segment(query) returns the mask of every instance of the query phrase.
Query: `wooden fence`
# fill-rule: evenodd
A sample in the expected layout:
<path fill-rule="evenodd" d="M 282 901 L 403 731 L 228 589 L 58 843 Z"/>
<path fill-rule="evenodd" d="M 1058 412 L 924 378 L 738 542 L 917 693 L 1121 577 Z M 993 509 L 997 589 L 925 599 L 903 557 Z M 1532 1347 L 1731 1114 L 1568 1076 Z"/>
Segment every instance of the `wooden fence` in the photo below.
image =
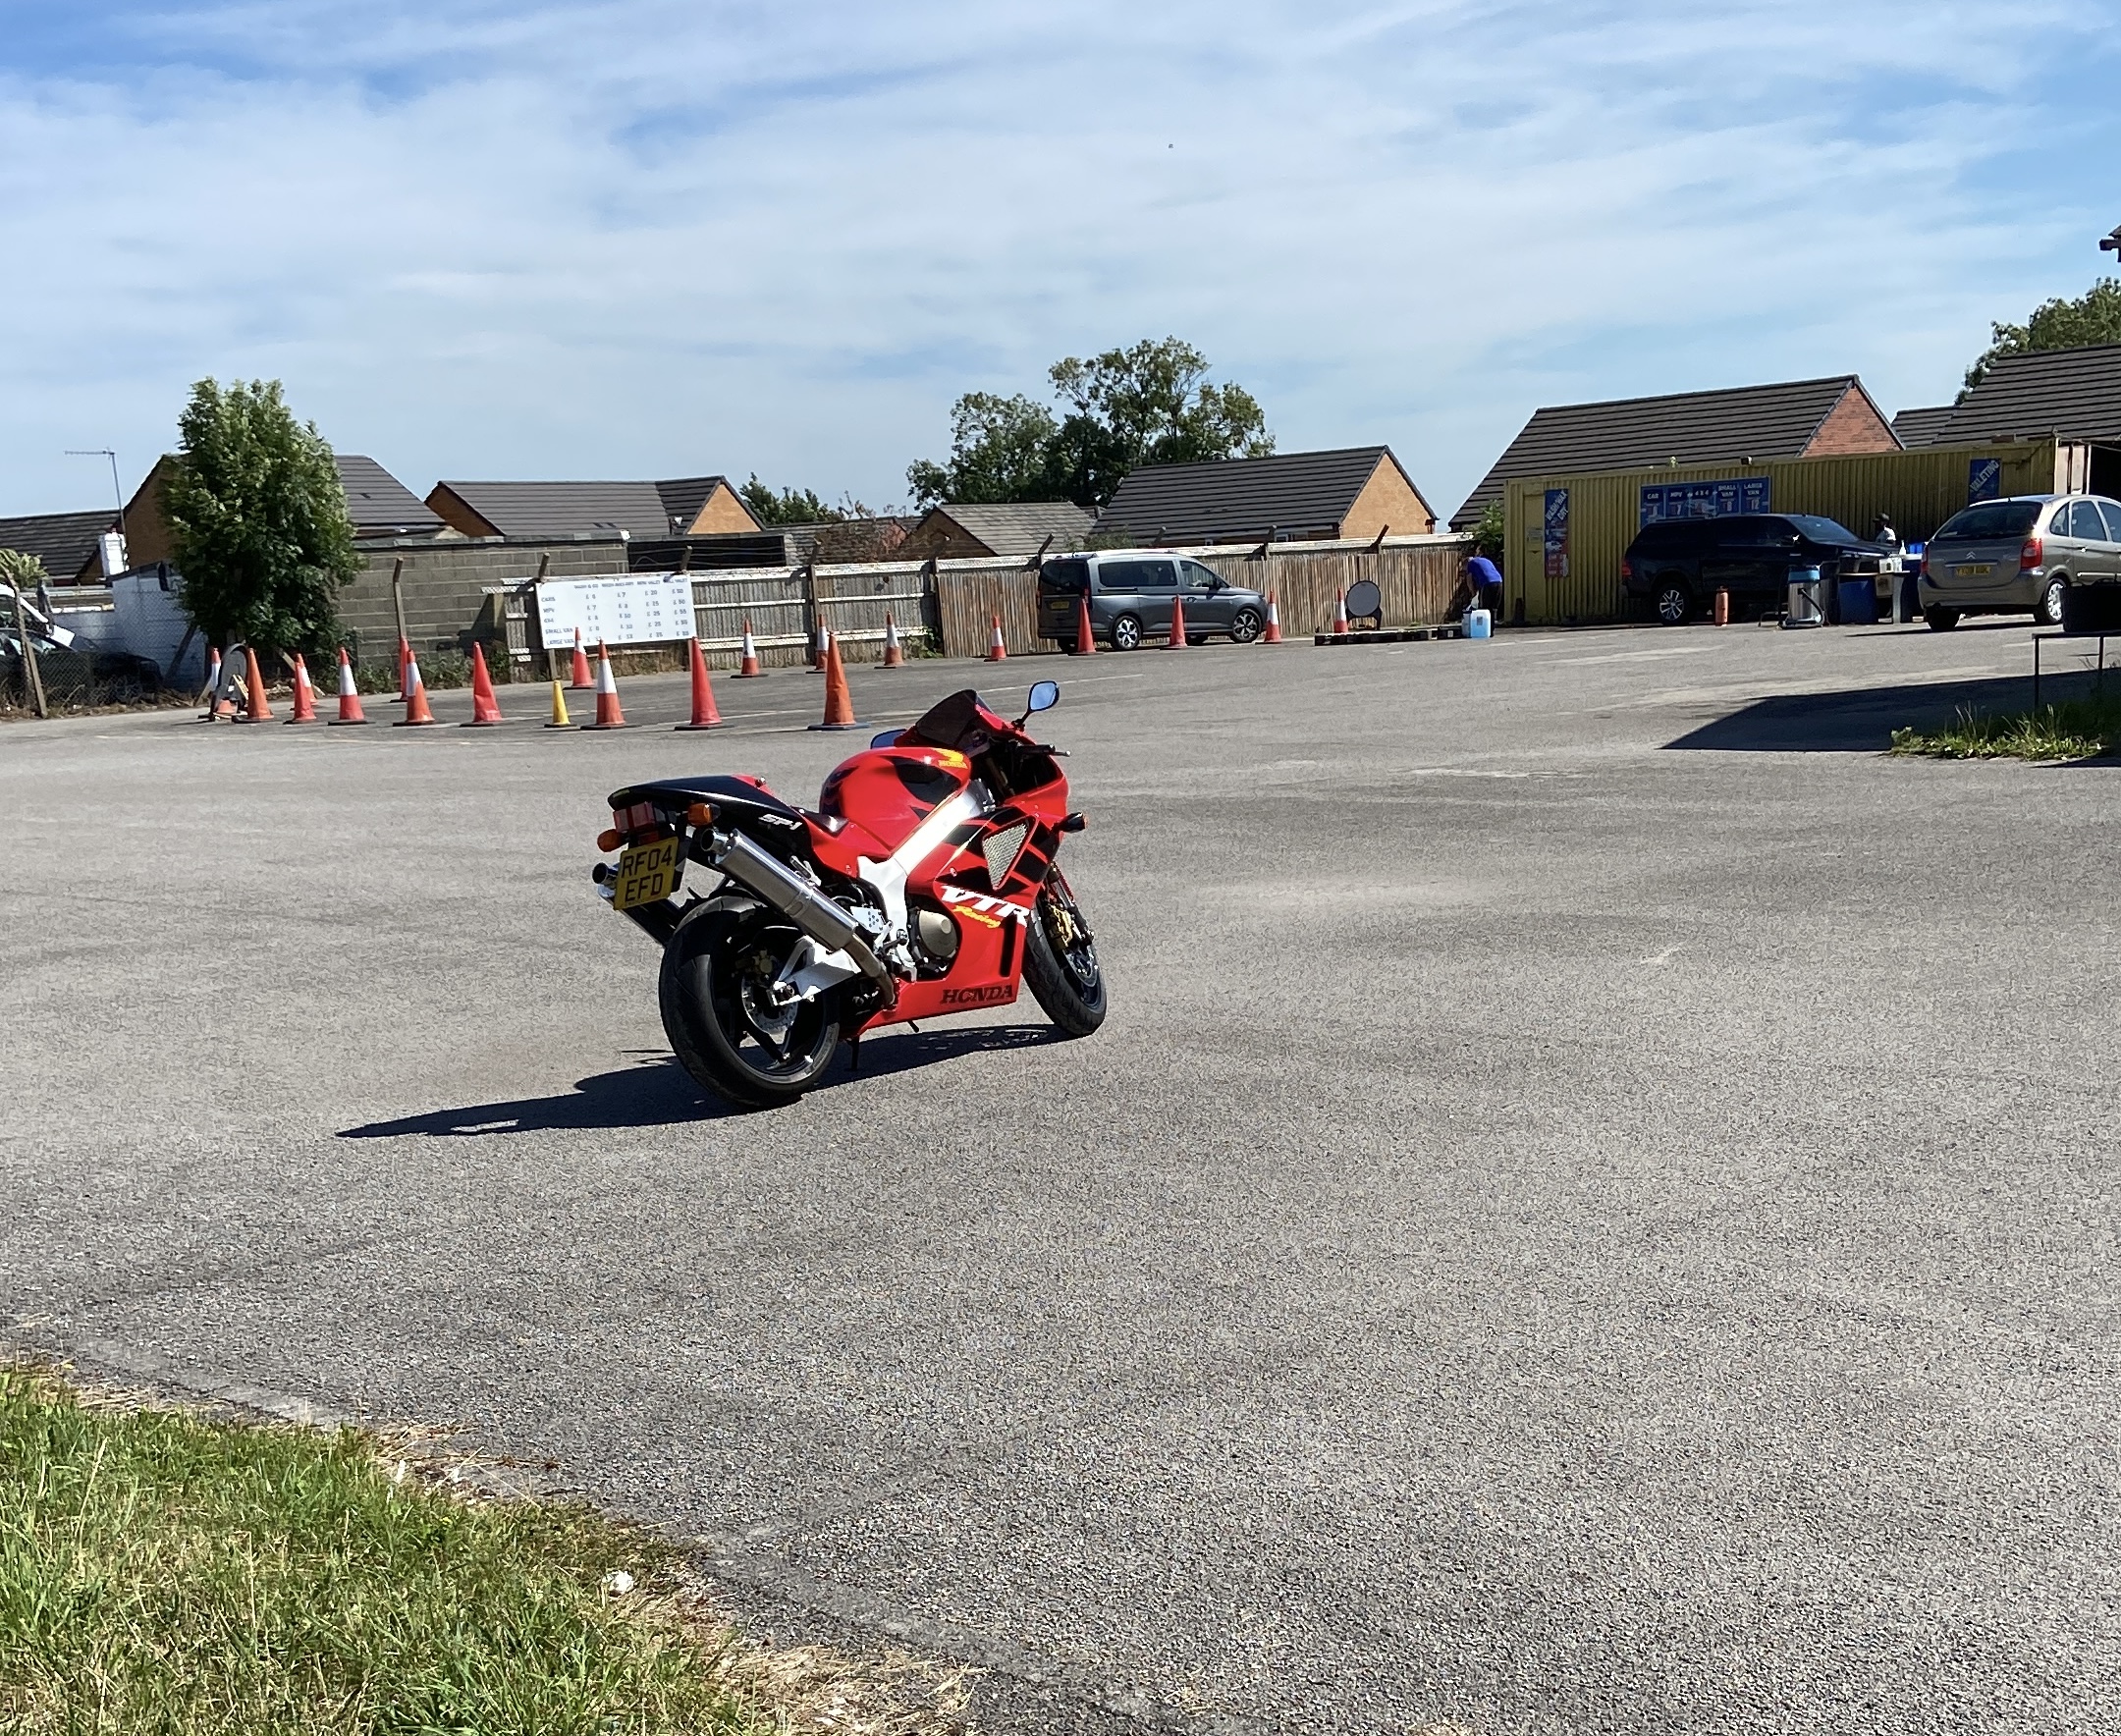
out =
<path fill-rule="evenodd" d="M 820 624 L 834 632 L 847 661 L 874 661 L 881 656 L 888 613 L 912 650 L 922 638 L 948 656 L 983 656 L 997 617 L 1010 656 L 1057 650 L 1035 632 L 1036 571 L 1021 561 L 988 559 L 744 569 L 692 574 L 698 634 L 716 668 L 734 667 L 746 620 L 763 662 L 796 664 Z M 1303 637 L 1330 625 L 1336 596 L 1364 577 L 1379 584 L 1387 626 L 1425 624 L 1445 620 L 1460 583 L 1469 543 L 1460 537 L 1431 536 L 1387 540 L 1381 548 L 1363 542 L 1276 544 L 1268 551 L 1224 546 L 1161 551 L 1202 562 L 1237 585 L 1276 596 L 1284 633 Z M 522 658 L 537 648 L 534 612 L 524 591 L 501 601 L 510 646 Z"/>

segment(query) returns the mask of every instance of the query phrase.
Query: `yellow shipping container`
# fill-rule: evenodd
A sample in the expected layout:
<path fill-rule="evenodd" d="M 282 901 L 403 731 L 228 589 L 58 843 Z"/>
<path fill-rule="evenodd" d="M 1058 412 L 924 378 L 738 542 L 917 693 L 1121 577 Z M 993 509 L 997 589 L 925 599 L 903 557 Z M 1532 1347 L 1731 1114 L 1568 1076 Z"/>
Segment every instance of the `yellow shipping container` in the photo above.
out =
<path fill-rule="evenodd" d="M 1972 499 L 2067 491 L 2085 485 L 2091 450 L 2081 443 L 2044 439 L 1838 457 L 1654 467 L 1511 479 L 1505 489 L 1504 620 L 1535 625 L 1585 624 L 1622 620 L 1626 614 L 1620 568 L 1625 551 L 1654 509 L 1663 515 L 1749 511 L 1810 513 L 1831 517 L 1862 537 L 1875 535 L 1880 515 L 1890 519 L 1903 541 L 1921 542 Z M 1688 491 L 1665 512 L 1666 490 Z"/>

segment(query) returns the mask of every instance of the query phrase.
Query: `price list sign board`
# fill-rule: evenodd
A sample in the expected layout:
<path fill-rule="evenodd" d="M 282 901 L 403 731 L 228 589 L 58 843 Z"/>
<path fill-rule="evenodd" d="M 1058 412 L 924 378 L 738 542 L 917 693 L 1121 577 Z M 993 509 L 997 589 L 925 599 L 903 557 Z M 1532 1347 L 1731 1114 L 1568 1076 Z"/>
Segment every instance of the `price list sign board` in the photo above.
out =
<path fill-rule="evenodd" d="M 692 580 L 688 574 L 671 572 L 615 574 L 549 580 L 535 586 L 543 646 L 554 651 L 571 648 L 577 627 L 585 646 L 665 643 L 689 639 L 695 631 Z"/>

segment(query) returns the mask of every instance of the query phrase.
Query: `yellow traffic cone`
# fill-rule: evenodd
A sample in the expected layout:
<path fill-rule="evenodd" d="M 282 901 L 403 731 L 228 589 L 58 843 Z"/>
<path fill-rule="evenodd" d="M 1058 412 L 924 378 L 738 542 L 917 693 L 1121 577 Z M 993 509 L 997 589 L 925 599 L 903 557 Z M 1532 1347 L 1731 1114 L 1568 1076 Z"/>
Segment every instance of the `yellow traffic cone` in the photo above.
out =
<path fill-rule="evenodd" d="M 552 715 L 546 729 L 571 729 L 562 684 L 557 678 L 552 681 Z"/>

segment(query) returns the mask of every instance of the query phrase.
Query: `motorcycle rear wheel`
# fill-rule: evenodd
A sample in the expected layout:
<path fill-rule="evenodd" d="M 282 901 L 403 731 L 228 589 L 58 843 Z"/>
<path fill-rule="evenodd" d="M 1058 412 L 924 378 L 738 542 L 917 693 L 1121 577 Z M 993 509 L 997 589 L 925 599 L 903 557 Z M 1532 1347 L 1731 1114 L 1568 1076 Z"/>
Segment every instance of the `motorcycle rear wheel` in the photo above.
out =
<path fill-rule="evenodd" d="M 776 1108 L 797 1100 L 822 1075 L 831 1062 L 841 1035 L 838 995 L 830 989 L 811 1001 L 777 1007 L 765 989 L 795 946 L 801 932 L 777 913 L 749 899 L 721 897 L 688 911 L 666 947 L 659 981 L 659 1001 L 665 1032 L 680 1062 L 696 1083 L 743 1109 Z"/>
<path fill-rule="evenodd" d="M 1062 1034 L 1071 1038 L 1087 1036 L 1100 1028 L 1107 1010 L 1106 989 L 1092 935 L 1063 877 L 1057 868 L 1050 873 L 1037 897 L 1032 920 L 1027 925 L 1023 977 L 1037 1003 Z"/>

